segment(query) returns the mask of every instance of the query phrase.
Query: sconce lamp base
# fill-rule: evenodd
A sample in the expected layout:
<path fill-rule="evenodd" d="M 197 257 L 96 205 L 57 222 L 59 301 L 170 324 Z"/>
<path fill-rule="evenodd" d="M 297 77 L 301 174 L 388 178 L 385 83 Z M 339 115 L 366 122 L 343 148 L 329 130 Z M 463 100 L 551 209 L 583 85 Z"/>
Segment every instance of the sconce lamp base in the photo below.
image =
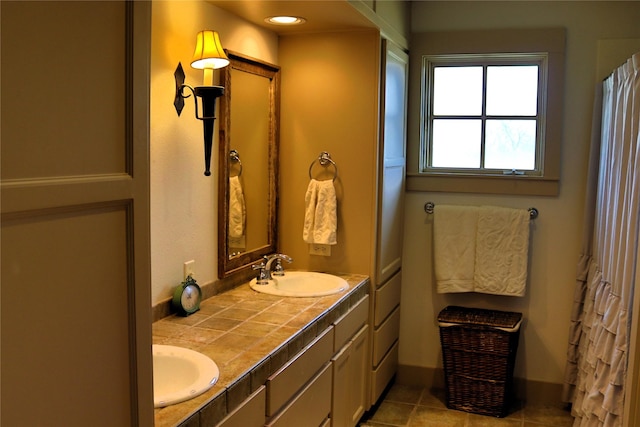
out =
<path fill-rule="evenodd" d="M 195 112 L 196 118 L 203 122 L 204 142 L 205 170 L 204 176 L 211 176 L 210 163 L 211 159 L 216 100 L 219 97 L 224 95 L 224 87 L 220 86 L 198 86 L 194 87 L 184 84 L 184 74 L 180 62 L 175 72 L 176 92 L 174 104 L 179 117 L 184 106 L 184 99 L 190 97 L 191 94 L 184 95 L 184 89 L 186 88 L 190 90 L 194 96 Z M 202 114 L 200 114 L 200 109 L 199 104 L 201 104 Z"/>

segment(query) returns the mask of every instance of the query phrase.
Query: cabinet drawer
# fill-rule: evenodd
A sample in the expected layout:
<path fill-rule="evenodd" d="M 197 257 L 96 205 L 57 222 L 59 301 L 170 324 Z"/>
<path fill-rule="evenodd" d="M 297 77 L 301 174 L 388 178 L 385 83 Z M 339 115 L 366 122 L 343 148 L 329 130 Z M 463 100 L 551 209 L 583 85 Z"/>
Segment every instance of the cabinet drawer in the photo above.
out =
<path fill-rule="evenodd" d="M 376 402 L 395 373 L 397 369 L 398 359 L 398 344 L 397 341 L 376 369 L 372 371 L 372 385 L 371 389 L 372 395 L 372 402 Z"/>
<path fill-rule="evenodd" d="M 266 386 L 261 386 L 237 408 L 225 417 L 216 427 L 260 427 L 264 426 L 265 420 Z"/>
<path fill-rule="evenodd" d="M 334 347 L 333 349 L 335 353 L 344 346 L 367 321 L 369 308 L 369 296 L 368 295 L 361 300 L 348 312 L 340 318 L 334 323 L 335 330 Z"/>
<path fill-rule="evenodd" d="M 377 366 L 382 358 L 387 352 L 394 342 L 398 339 L 400 318 L 400 307 L 396 307 L 392 314 L 390 315 L 374 333 L 373 346 L 373 358 L 374 366 Z"/>
<path fill-rule="evenodd" d="M 267 398 L 266 415 L 269 417 L 274 415 L 293 395 L 297 393 L 300 388 L 309 381 L 314 374 L 330 359 L 333 353 L 334 329 L 332 326 L 324 331 L 274 374 L 268 378 L 266 383 L 267 391 Z"/>
<path fill-rule="evenodd" d="M 331 363 L 326 363 L 319 373 L 288 405 L 269 422 L 265 425 L 267 427 L 319 426 L 323 424 L 329 415 L 331 410 Z"/>
<path fill-rule="evenodd" d="M 374 322 L 376 329 L 380 324 L 400 302 L 401 282 L 401 272 L 398 272 L 383 285 L 375 291 Z"/>

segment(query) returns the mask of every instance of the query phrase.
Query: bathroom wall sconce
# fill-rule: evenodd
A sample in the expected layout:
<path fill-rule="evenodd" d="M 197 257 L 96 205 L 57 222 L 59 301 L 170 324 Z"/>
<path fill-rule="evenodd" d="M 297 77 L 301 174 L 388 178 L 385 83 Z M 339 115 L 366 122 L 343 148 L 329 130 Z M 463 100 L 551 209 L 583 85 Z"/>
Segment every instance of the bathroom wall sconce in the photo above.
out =
<path fill-rule="evenodd" d="M 213 86 L 213 70 L 227 66 L 230 62 L 222 47 L 218 33 L 210 30 L 205 30 L 197 34 L 195 49 L 191 64 L 192 68 L 204 70 L 203 86 L 193 87 L 184 83 L 186 77 L 180 61 L 174 74 L 175 80 L 175 93 L 174 106 L 179 117 L 184 107 L 184 99 L 194 95 L 195 113 L 196 118 L 203 121 L 205 168 L 204 176 L 211 176 L 210 166 L 212 147 L 216 99 L 224 94 L 224 86 Z M 190 90 L 191 94 L 184 94 L 185 87 Z"/>

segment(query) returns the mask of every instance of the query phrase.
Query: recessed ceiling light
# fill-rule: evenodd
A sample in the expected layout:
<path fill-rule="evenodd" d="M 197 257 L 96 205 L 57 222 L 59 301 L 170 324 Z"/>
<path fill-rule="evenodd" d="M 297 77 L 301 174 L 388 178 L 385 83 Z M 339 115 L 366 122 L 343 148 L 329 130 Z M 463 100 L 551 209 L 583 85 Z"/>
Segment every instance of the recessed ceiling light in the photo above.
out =
<path fill-rule="evenodd" d="M 277 25 L 297 25 L 306 22 L 305 18 L 294 16 L 274 16 L 265 18 L 265 22 Z"/>

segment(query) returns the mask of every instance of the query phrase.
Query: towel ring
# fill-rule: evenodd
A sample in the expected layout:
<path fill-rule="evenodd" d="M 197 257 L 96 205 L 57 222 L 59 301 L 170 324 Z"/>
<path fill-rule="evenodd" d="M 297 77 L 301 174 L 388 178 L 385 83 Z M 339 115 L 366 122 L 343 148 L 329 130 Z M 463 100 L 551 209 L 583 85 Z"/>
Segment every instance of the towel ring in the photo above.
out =
<path fill-rule="evenodd" d="M 239 171 L 237 175 L 237 176 L 241 176 L 243 168 L 242 163 L 240 159 L 240 156 L 237 150 L 233 149 L 229 151 L 229 156 L 230 160 L 239 164 Z"/>
<path fill-rule="evenodd" d="M 309 175 L 310 179 L 313 179 L 312 172 L 312 168 L 317 161 L 321 166 L 326 166 L 330 164 L 334 167 L 335 170 L 333 179 L 331 180 L 335 181 L 338 176 L 338 168 L 335 162 L 331 158 L 330 154 L 325 151 L 320 153 L 319 157 L 312 162 L 309 168 Z"/>

